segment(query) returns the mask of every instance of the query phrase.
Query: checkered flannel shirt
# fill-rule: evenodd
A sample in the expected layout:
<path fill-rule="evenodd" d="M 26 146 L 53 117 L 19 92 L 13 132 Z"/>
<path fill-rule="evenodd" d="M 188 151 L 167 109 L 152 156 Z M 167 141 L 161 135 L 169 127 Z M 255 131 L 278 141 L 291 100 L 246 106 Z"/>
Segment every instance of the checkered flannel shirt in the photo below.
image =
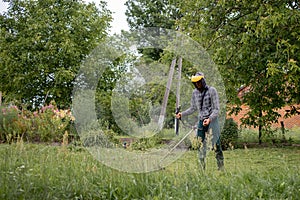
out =
<path fill-rule="evenodd" d="M 203 105 L 201 110 L 201 103 L 204 92 L 205 91 L 201 92 L 197 89 L 194 89 L 192 95 L 190 108 L 182 112 L 182 117 L 189 115 L 193 113 L 198 110 L 199 112 L 198 116 L 199 120 L 203 120 L 209 118 L 210 118 L 211 121 L 217 118 L 219 113 L 220 108 L 219 103 L 219 97 L 217 91 L 214 87 L 210 86 L 206 93 L 205 94 L 203 101 Z"/>

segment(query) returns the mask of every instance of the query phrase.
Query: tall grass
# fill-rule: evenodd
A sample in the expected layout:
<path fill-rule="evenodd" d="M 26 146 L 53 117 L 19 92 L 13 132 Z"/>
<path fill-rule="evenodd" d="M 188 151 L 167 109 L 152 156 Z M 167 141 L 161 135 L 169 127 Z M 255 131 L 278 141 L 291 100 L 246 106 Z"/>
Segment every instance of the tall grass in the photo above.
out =
<path fill-rule="evenodd" d="M 285 132 L 283 136 L 282 131 L 281 129 L 273 129 L 271 132 L 263 133 L 262 138 L 262 142 L 266 143 L 270 143 L 276 141 L 280 143 L 281 142 L 287 142 L 291 143 L 298 144 L 300 143 L 300 129 L 299 127 L 295 127 L 291 129 L 285 129 Z M 258 143 L 258 130 L 254 129 L 240 128 L 239 133 L 238 142 Z"/>
<path fill-rule="evenodd" d="M 96 161 L 86 150 L 77 148 L 70 149 L 64 146 L 52 146 L 17 143 L 10 145 L 0 145 L 0 199 L 101 199 L 200 199 L 297 199 L 300 195 L 300 167 L 299 148 L 238 149 L 224 152 L 226 169 L 224 172 L 218 172 L 213 152 L 208 155 L 207 164 L 207 169 L 204 173 L 197 164 L 197 151 L 189 151 L 181 158 L 163 170 L 144 174 L 132 174 L 116 171 Z"/>

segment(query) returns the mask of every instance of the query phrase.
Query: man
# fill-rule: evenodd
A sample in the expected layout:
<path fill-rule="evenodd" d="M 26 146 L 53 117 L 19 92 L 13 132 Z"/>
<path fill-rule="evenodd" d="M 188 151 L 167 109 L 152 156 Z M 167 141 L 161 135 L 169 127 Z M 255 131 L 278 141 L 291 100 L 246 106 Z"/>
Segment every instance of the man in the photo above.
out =
<path fill-rule="evenodd" d="M 198 118 L 199 120 L 197 132 L 197 138 L 201 138 L 202 145 L 199 149 L 199 154 L 200 164 L 204 170 L 205 166 L 206 150 L 207 149 L 206 142 L 206 134 L 211 128 L 212 134 L 213 132 L 212 142 L 216 155 L 218 170 L 224 170 L 224 159 L 220 141 L 220 131 L 218 119 L 219 111 L 220 110 L 219 105 L 219 99 L 217 91 L 214 87 L 206 85 L 206 80 L 205 82 L 204 73 L 198 72 L 193 76 L 192 76 L 191 80 L 195 87 L 192 94 L 191 102 L 191 106 L 186 110 L 182 112 L 177 114 L 176 117 L 179 118 L 186 116 L 198 111 Z"/>

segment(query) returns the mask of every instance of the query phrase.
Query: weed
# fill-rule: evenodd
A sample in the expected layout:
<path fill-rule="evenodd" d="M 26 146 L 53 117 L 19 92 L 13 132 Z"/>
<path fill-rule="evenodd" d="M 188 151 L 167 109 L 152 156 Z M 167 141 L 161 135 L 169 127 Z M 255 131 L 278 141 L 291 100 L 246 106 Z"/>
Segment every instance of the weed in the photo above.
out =
<path fill-rule="evenodd" d="M 224 152 L 226 172 L 218 172 L 213 153 L 209 153 L 207 159 L 207 168 L 205 172 L 200 170 L 196 151 L 188 151 L 179 159 L 163 170 L 149 173 L 135 174 L 119 172 L 99 163 L 85 150 L 78 151 L 68 148 L 61 152 L 62 146 L 50 146 L 24 143 L 22 149 L 16 144 L 9 145 L 5 144 L 0 145 L 0 153 L 2 157 L 0 161 L 0 199 L 121 199 L 240 199 L 297 199 L 300 194 L 300 184 L 299 173 L 300 169 L 299 148 L 292 148 L 238 149 Z"/>

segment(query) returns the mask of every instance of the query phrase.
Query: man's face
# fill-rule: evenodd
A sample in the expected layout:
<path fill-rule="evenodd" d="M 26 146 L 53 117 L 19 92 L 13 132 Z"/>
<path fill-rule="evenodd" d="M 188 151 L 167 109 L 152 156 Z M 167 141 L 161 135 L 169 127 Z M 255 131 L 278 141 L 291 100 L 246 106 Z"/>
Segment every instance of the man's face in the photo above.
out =
<path fill-rule="evenodd" d="M 202 89 L 202 84 L 200 79 L 199 81 L 195 83 L 196 88 L 198 89 Z"/>

